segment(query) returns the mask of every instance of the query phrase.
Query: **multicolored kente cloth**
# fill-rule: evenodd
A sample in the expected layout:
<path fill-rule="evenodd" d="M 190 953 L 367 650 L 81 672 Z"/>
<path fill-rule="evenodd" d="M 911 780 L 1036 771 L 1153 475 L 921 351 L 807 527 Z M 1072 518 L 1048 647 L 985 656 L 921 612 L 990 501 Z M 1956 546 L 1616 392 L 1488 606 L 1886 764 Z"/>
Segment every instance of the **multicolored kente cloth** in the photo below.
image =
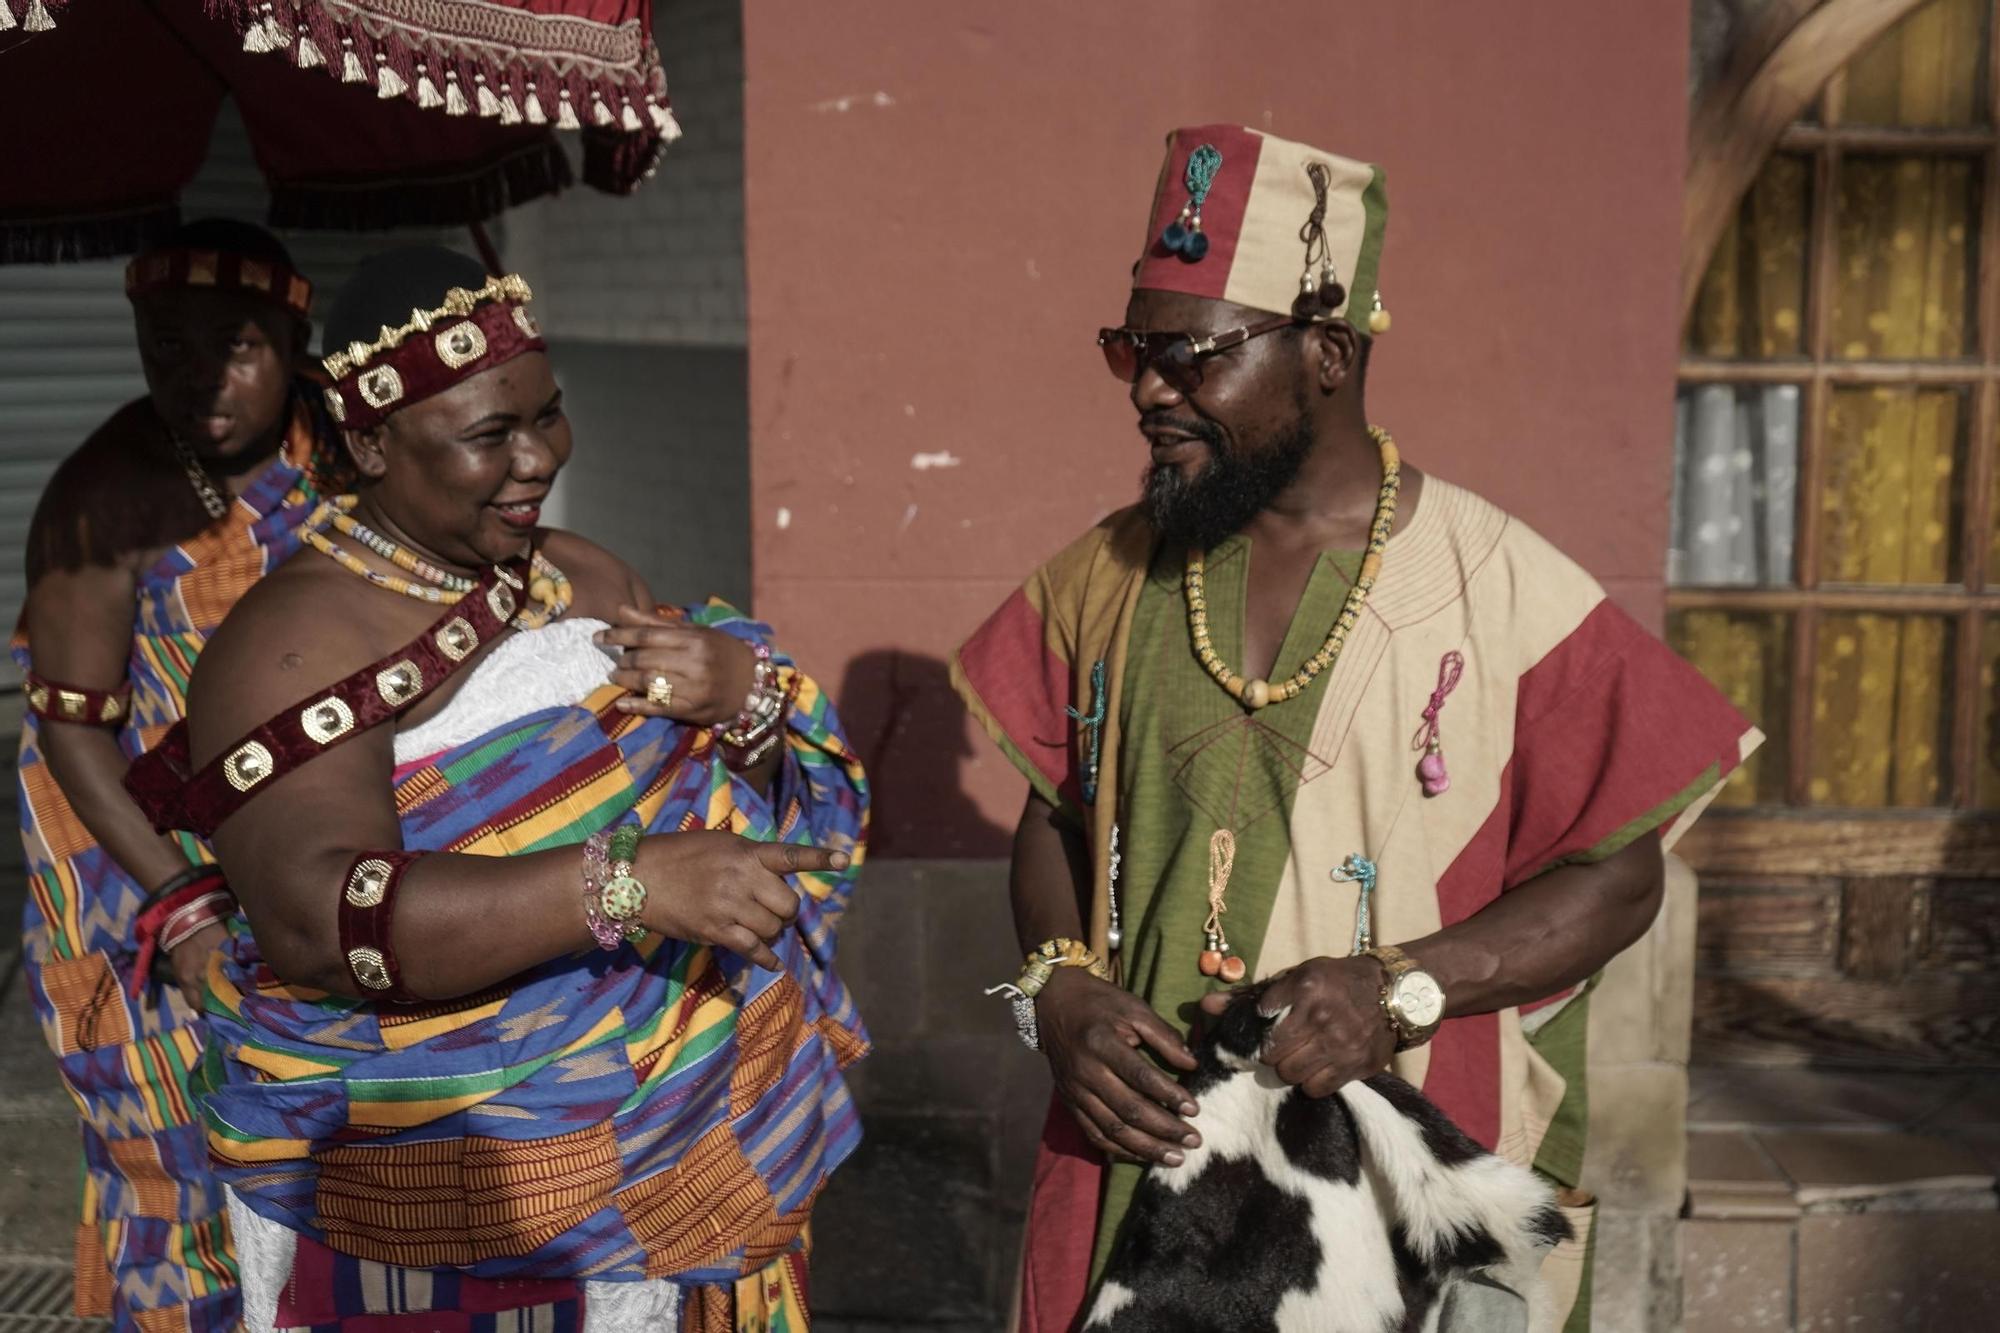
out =
<path fill-rule="evenodd" d="M 1096 870 L 1090 935 L 1100 952 L 1106 947 L 1113 831 L 1119 850 L 1120 979 L 1179 1028 L 1189 1003 L 1221 984 L 1199 974 L 1212 834 L 1226 828 L 1236 837 L 1225 932 L 1256 978 L 1354 947 L 1358 887 L 1329 875 L 1357 853 L 1377 864 L 1373 939 L 1404 943 L 1470 917 L 1510 889 L 1559 864 L 1599 860 L 1651 833 L 1671 843 L 1761 738 L 1695 671 L 1608 601 L 1591 577 L 1525 526 L 1473 494 L 1428 476 L 1341 659 L 1297 699 L 1250 713 L 1219 688 L 1193 657 L 1181 589 L 1183 552 L 1163 549 L 1133 510 L 1115 514 L 1040 570 L 962 648 L 953 680 L 977 717 L 1041 795 L 1086 832 Z M 1573 1187 L 1581 1168 L 1588 1106 L 1583 1074 L 1587 996 L 1582 988 L 1532 1006 L 1448 1020 L 1429 1044 L 1398 1056 L 1393 1065 L 1481 1143 Z M 1115 1237 L 1140 1169 L 1104 1165 L 1058 1105 L 1045 1134 L 1029 1219 L 1021 1327 L 1034 1333 L 1068 1329 Z M 1269 675 L 1284 680 L 1321 646 L 1358 566 L 1358 554 L 1323 553 Z M 1251 543 L 1238 535 L 1208 553 L 1206 584 L 1213 644 L 1226 661 L 1241 663 Z M 1450 790 L 1425 796 L 1413 742 L 1447 655 L 1458 653 L 1464 672 L 1440 713 Z M 1588 1214 L 1578 1209 L 1579 1242 L 1551 1254 L 1543 1274 L 1572 1328 L 1588 1328 Z"/>
<path fill-rule="evenodd" d="M 382 1315 L 435 1311 L 409 1328 L 558 1328 L 577 1316 L 582 1281 L 671 1279 L 682 1287 L 683 1329 L 804 1329 L 804 1231 L 818 1189 L 859 1142 L 859 1119 L 839 1071 L 867 1051 L 866 1031 L 834 966 L 836 929 L 864 853 L 868 784 L 828 698 L 801 676 L 781 767 L 766 798 L 722 765 L 709 732 L 618 711 L 619 687 L 606 684 L 575 705 L 541 710 L 397 770 L 395 792 L 405 848 L 503 857 L 580 843 L 598 829 L 633 820 L 654 834 L 708 828 L 847 851 L 855 860 L 846 872 L 796 876 L 802 909 L 775 947 L 784 970 L 764 972 L 725 951 L 663 939 L 559 958 L 487 992 L 429 1005 L 379 1005 L 286 986 L 265 964 L 245 927 L 211 973 L 205 1111 L 215 1171 L 244 1205 L 301 1237 L 298 1263 L 323 1265 L 319 1278 L 293 1272 L 279 1326 L 390 1330 Z M 687 612 L 691 622 L 765 642 L 769 631 L 718 603 Z M 512 1312 L 499 1324 L 468 1322 L 480 1310 Z"/>
<path fill-rule="evenodd" d="M 18 793 L 29 888 L 24 927 L 27 978 L 42 1028 L 81 1114 L 85 1164 L 83 1215 L 76 1238 L 76 1307 L 79 1314 L 111 1317 L 120 1333 L 220 1333 L 238 1326 L 237 1279 L 220 1192 L 207 1169 L 204 1139 L 187 1088 L 188 1072 L 200 1059 L 202 1027 L 175 987 L 145 984 L 133 1000 L 126 986 L 136 957 L 134 926 L 145 891 L 97 845 L 60 790 L 42 751 L 42 718 L 25 715 L 18 761 Z M 183 716 L 193 661 L 230 608 L 262 575 L 298 549 L 298 529 L 319 501 L 306 473 L 319 418 L 300 396 L 280 456 L 262 470 L 221 519 L 194 538 L 168 550 L 139 579 L 129 668 L 133 707 L 118 736 L 123 751 L 136 758 Z M 143 399 L 121 410 L 104 429 L 159 430 Z M 25 629 L 15 635 L 13 654 L 24 670 L 33 666 Z M 183 835 L 184 850 L 194 863 L 213 859 L 204 844 Z"/>

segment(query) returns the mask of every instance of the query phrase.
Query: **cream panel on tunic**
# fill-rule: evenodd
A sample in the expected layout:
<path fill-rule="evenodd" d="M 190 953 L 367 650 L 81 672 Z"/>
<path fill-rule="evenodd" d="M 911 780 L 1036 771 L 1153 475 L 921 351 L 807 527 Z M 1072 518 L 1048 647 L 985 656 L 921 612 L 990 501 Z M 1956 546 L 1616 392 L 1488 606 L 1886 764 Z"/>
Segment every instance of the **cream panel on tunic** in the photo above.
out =
<path fill-rule="evenodd" d="M 1427 475 L 1416 511 L 1385 551 L 1383 573 L 1323 698 L 1310 746 L 1330 770 L 1299 789 L 1291 817 L 1291 851 L 1260 952 L 1260 969 L 1267 975 L 1315 956 L 1346 956 L 1353 942 L 1358 888 L 1328 876 L 1353 853 L 1368 856 L 1379 868 L 1371 909 L 1375 942 L 1396 943 L 1429 935 L 1441 926 L 1436 884 L 1494 812 L 1511 752 L 1520 675 L 1570 635 L 1604 597 L 1595 580 L 1533 532 L 1470 492 Z M 1501 1011 L 1500 1151 L 1515 1162 L 1530 1163 L 1564 1090 L 1563 1079 L 1527 1045 L 1517 1009 Z M 1447 652 L 1463 654 L 1464 672 L 1441 713 L 1452 786 L 1440 797 L 1424 797 L 1415 770 L 1420 753 L 1411 746 Z M 1428 1047 L 1398 1055 L 1395 1072 L 1421 1087 L 1428 1070 Z"/>

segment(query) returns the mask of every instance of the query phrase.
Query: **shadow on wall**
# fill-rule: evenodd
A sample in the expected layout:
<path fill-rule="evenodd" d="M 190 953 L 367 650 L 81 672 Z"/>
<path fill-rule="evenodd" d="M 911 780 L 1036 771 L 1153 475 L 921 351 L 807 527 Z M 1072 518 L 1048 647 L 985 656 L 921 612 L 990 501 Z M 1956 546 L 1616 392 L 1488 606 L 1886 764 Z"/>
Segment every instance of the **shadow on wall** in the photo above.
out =
<path fill-rule="evenodd" d="M 909 858 L 987 858 L 1007 855 L 1012 832 L 988 819 L 965 792 L 964 769 L 976 756 L 963 705 L 951 689 L 946 661 L 905 651 L 884 649 L 865 652 L 851 661 L 834 699 L 871 778 L 873 810 L 869 847 L 871 856 Z"/>

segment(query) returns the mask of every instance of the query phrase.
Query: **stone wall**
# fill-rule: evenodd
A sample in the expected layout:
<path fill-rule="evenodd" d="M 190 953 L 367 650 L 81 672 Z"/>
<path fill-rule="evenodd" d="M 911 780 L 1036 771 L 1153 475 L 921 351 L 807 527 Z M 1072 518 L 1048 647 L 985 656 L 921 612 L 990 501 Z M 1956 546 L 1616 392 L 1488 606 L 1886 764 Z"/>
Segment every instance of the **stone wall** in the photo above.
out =
<path fill-rule="evenodd" d="M 971 1330 L 999 1327 L 1014 1289 L 1018 1243 L 1035 1144 L 1050 1101 L 1049 1080 L 1042 1057 L 1019 1044 L 1006 1002 L 982 991 L 1017 974 L 1020 962 L 1008 904 L 1005 862 L 892 860 L 869 863 L 841 933 L 840 964 L 870 1028 L 876 1050 L 850 1073 L 864 1123 L 864 1145 L 830 1183 L 815 1217 L 814 1302 L 816 1316 L 840 1327 L 916 1326 Z"/>

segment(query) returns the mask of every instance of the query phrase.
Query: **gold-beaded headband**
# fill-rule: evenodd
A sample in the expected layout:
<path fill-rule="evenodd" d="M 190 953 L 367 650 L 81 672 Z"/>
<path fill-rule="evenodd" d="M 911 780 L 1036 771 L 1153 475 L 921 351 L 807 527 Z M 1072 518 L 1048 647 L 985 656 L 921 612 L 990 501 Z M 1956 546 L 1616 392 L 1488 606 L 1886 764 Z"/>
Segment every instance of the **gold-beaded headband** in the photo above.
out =
<path fill-rule="evenodd" d="M 394 411 L 441 392 L 463 380 L 524 353 L 547 348 L 536 322 L 526 307 L 533 295 L 528 283 L 517 275 L 493 276 L 479 289 L 451 288 L 440 307 L 414 311 L 408 321 L 394 329 L 384 325 L 374 343 L 355 342 L 323 359 L 323 367 L 334 382 L 324 393 L 329 412 L 342 427 L 358 430 L 373 427 Z"/>

